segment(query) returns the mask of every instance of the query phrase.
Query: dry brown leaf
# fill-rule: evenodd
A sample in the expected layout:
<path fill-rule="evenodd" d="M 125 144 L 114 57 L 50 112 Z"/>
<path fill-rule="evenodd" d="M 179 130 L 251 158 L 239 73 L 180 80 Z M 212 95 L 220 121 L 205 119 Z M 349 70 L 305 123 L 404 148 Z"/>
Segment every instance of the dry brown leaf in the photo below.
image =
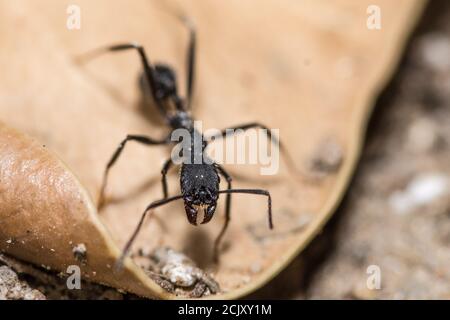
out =
<path fill-rule="evenodd" d="M 138 41 L 145 46 L 152 60 L 169 62 L 179 70 L 179 78 L 184 80 L 184 52 L 186 45 L 186 32 L 158 1 L 77 1 L 82 13 L 81 30 L 68 30 L 65 26 L 67 1 L 10 1 L 2 0 L 0 4 L 0 116 L 2 121 L 34 137 L 39 143 L 2 124 L 0 141 L 1 175 L 0 248 L 19 258 L 60 271 L 75 262 L 72 251 L 74 245 L 85 243 L 89 260 L 82 270 L 89 279 L 150 297 L 173 298 L 153 282 L 129 259 L 125 273 L 115 274 L 110 267 L 146 205 L 161 196 L 159 171 L 163 161 L 169 156 L 169 150 L 130 145 L 111 174 L 108 195 L 113 201 L 97 216 L 91 198 L 96 198 L 105 164 L 120 141 L 130 132 L 160 137 L 166 132 L 153 114 L 146 118 L 139 107 L 140 95 L 136 82 L 140 67 L 138 58 L 132 53 L 108 55 L 81 66 L 75 63 L 75 56 L 100 45 L 126 41 Z M 225 1 L 168 1 L 186 12 L 197 25 L 199 42 L 194 108 L 195 118 L 203 120 L 204 128 L 220 128 L 255 120 L 280 129 L 280 135 L 303 172 L 309 171 L 311 161 L 324 171 L 319 184 L 302 183 L 292 179 L 283 164 L 278 177 L 261 177 L 256 166 L 226 166 L 235 177 L 234 186 L 242 188 L 268 188 L 273 195 L 276 230 L 272 233 L 265 231 L 266 211 L 264 199 L 242 195 L 233 196 L 233 216 L 220 266 L 214 275 L 224 292 L 217 297 L 234 298 L 248 294 L 274 277 L 321 229 L 341 199 L 356 164 L 365 127 L 374 100 L 393 72 L 407 37 L 426 2 L 421 0 L 377 1 L 382 10 L 382 30 L 376 31 L 366 29 L 366 10 L 372 1 L 242 1 Z M 210 225 L 194 228 L 187 223 L 181 202 L 156 210 L 161 223 L 149 220 L 135 247 L 153 248 L 163 244 L 184 251 L 205 269 L 211 266 L 211 245 L 223 222 L 222 205 Z M 174 174 L 169 181 L 171 195 L 180 191 Z M 78 177 L 80 183 L 68 169 L 49 150 L 56 153 Z M 335 160 L 321 159 L 331 152 Z"/>
<path fill-rule="evenodd" d="M 134 264 L 127 264 L 124 272 L 114 273 L 115 262 L 120 253 L 104 226 L 99 220 L 94 206 L 88 194 L 68 168 L 41 144 L 0 123 L 0 143 L 1 201 L 2 205 L 1 220 L 1 247 L 8 253 L 49 269 L 65 271 L 69 265 L 79 265 L 86 279 L 131 291 L 141 295 L 148 295 L 150 289 L 152 294 L 164 297 L 168 296 L 161 288 L 142 275 Z M 81 263 L 73 253 L 73 249 L 81 243 L 86 247 L 86 263 Z"/>

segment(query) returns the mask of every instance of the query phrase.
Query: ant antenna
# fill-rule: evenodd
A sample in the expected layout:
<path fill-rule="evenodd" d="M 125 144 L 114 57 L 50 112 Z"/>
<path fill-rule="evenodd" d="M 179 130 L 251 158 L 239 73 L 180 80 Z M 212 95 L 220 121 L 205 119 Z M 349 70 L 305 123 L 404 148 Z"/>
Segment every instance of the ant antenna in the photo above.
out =
<path fill-rule="evenodd" d="M 269 228 L 273 230 L 272 211 L 272 201 L 270 193 L 268 191 L 260 189 L 228 189 L 226 190 L 221 190 L 217 193 L 221 194 L 238 193 L 244 194 L 248 194 L 263 195 L 268 197 L 268 220 Z"/>

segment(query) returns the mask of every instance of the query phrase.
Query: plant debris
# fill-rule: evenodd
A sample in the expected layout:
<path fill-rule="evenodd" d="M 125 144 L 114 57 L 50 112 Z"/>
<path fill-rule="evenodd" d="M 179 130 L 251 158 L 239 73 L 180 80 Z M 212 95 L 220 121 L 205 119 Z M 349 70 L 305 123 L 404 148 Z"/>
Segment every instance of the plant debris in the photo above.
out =
<path fill-rule="evenodd" d="M 145 270 L 150 277 L 163 288 L 169 292 L 181 295 L 186 295 L 190 297 L 196 298 L 220 292 L 219 284 L 205 271 L 201 269 L 188 257 L 184 254 L 167 247 L 160 247 L 149 253 L 145 253 L 144 250 L 140 250 L 139 256 L 148 259 L 149 264 Z"/>
<path fill-rule="evenodd" d="M 39 291 L 30 287 L 26 282 L 20 280 L 17 274 L 9 267 L 3 264 L 0 268 L 0 300 L 46 300 L 45 296 Z"/>

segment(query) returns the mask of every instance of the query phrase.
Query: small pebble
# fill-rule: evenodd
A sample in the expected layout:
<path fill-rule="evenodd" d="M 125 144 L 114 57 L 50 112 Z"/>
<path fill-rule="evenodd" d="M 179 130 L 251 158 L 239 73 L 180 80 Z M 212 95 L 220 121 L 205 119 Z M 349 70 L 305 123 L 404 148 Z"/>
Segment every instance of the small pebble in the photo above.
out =
<path fill-rule="evenodd" d="M 208 294 L 220 292 L 220 288 L 217 282 L 209 274 L 197 267 L 195 263 L 188 257 L 182 253 L 165 247 L 155 249 L 148 257 L 154 262 L 154 271 L 148 271 L 148 272 L 152 279 L 162 287 L 171 292 L 176 288 L 175 292 L 180 292 L 180 289 L 186 290 L 188 294 L 193 297 L 197 297 Z"/>
<path fill-rule="evenodd" d="M 437 127 L 434 122 L 426 118 L 419 118 L 410 125 L 408 132 L 407 143 L 406 145 L 409 150 L 415 153 L 423 153 L 431 151 L 436 146 L 439 139 L 439 135 L 437 131 Z"/>
<path fill-rule="evenodd" d="M 401 214 L 405 214 L 422 205 L 430 203 L 434 200 L 444 195 L 449 193 L 449 180 L 447 176 L 439 173 L 429 173 L 417 176 L 410 182 L 404 190 L 397 190 L 389 197 L 389 203 L 396 213 Z"/>
<path fill-rule="evenodd" d="M 420 42 L 420 56 L 424 63 L 428 66 L 435 71 L 440 72 L 450 71 L 450 40 L 446 34 L 438 33 L 430 33 L 423 37 Z"/>
<path fill-rule="evenodd" d="M 85 244 L 81 243 L 81 244 L 76 245 L 72 250 L 74 256 L 78 261 L 83 263 L 86 262 L 87 256 L 87 250 Z"/>

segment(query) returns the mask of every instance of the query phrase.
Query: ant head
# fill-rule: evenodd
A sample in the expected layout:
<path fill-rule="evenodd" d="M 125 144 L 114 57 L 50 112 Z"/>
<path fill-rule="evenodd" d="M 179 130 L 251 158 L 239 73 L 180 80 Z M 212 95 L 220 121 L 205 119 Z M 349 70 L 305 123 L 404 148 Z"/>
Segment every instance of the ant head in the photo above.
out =
<path fill-rule="evenodd" d="M 171 95 L 176 94 L 177 90 L 176 74 L 170 66 L 163 64 L 156 64 L 154 68 L 155 74 L 154 73 L 156 83 L 157 97 L 159 99 L 163 99 Z"/>
<path fill-rule="evenodd" d="M 192 164 L 188 165 L 183 165 L 181 175 L 181 185 L 186 213 L 189 222 L 194 225 L 197 225 L 197 216 L 199 208 L 203 209 L 204 216 L 202 224 L 209 222 L 213 216 L 217 205 L 219 182 L 219 178 L 213 166 L 205 164 Z"/>
<path fill-rule="evenodd" d="M 214 214 L 216 207 L 218 195 L 213 192 L 215 191 L 206 188 L 202 188 L 199 190 L 195 190 L 191 193 L 185 196 L 184 199 L 185 208 L 188 220 L 192 225 L 197 225 L 197 216 L 199 208 L 203 209 L 204 218 L 203 219 L 202 224 L 209 222 L 212 218 Z"/>

